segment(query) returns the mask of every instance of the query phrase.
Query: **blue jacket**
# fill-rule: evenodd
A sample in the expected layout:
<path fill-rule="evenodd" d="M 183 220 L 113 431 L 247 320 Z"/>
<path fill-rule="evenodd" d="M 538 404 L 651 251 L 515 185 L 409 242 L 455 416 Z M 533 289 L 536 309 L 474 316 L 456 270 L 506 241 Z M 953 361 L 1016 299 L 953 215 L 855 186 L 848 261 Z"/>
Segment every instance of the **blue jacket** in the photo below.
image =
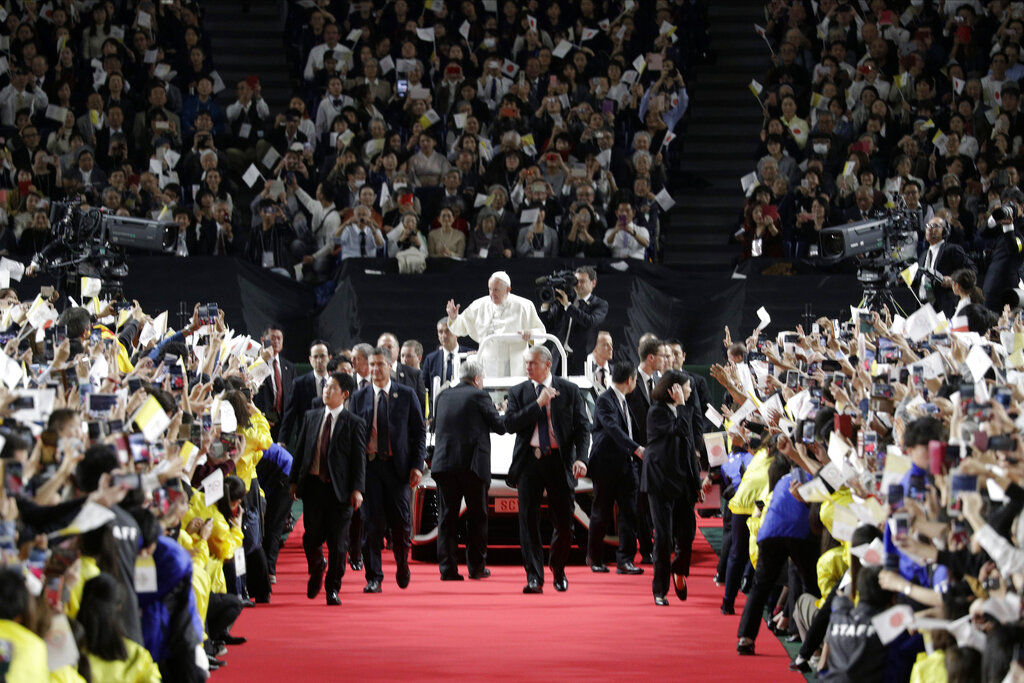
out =
<path fill-rule="evenodd" d="M 723 490 L 738 487 L 742 477 L 742 475 L 753 458 L 752 454 L 746 451 L 741 450 L 737 450 L 730 453 L 729 458 L 726 463 L 722 464 L 720 469 L 724 482 Z"/>
<path fill-rule="evenodd" d="M 765 514 L 764 522 L 760 528 L 757 538 L 758 542 L 774 538 L 806 538 L 810 532 L 810 525 L 809 518 L 810 506 L 797 500 L 791 494 L 789 489 L 792 478 L 792 473 L 787 473 L 777 483 L 773 491 L 770 504 Z"/>
<path fill-rule="evenodd" d="M 942 592 L 948 587 L 948 569 L 943 565 L 935 565 L 933 571 L 929 571 L 928 566 L 919 564 L 910 557 L 902 553 L 892 538 L 890 526 L 887 522 L 884 527 L 884 542 L 887 559 L 887 567 L 891 569 L 898 569 L 901 576 L 915 584 L 936 589 Z M 929 472 L 913 463 L 900 482 L 906 495 L 910 495 L 910 482 L 912 477 L 927 477 Z M 898 568 L 897 561 L 891 558 L 898 558 Z"/>
<path fill-rule="evenodd" d="M 191 656 L 196 645 L 203 641 L 203 624 L 200 618 L 192 589 L 192 564 L 190 554 L 174 540 L 162 535 L 158 540 L 154 556 L 157 573 L 157 591 L 152 593 L 138 593 L 138 598 L 145 646 L 156 663 L 162 662 L 169 656 Z"/>

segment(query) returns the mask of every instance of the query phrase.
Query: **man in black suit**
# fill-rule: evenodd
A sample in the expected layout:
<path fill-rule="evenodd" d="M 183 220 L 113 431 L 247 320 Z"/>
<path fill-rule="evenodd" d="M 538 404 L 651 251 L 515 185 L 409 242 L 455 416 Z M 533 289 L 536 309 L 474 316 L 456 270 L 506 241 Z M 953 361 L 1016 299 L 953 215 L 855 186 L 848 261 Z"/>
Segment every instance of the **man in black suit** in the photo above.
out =
<path fill-rule="evenodd" d="M 650 407 L 650 394 L 662 370 L 660 353 L 662 342 L 653 335 L 644 335 L 638 349 L 641 361 L 637 368 L 636 389 L 627 396 L 627 403 L 636 421 L 637 430 L 634 438 L 640 444 L 646 447 L 647 442 L 646 425 L 647 413 Z M 638 492 L 637 508 L 638 512 L 637 538 L 642 564 L 652 564 L 653 535 L 646 496 Z M 641 463 L 637 460 L 634 464 L 635 479 L 639 482 L 641 471 Z"/>
<path fill-rule="evenodd" d="M 280 354 L 283 344 L 283 331 L 279 326 L 271 324 L 265 329 L 262 339 L 264 344 L 273 350 L 273 356 L 269 363 L 271 367 L 270 377 L 260 387 L 254 399 L 254 403 L 266 417 L 270 425 L 271 435 L 275 441 L 279 441 L 279 434 L 284 408 L 288 401 L 288 396 L 295 376 L 294 365 Z"/>
<path fill-rule="evenodd" d="M 470 579 L 481 579 L 491 575 L 486 566 L 487 538 L 487 501 L 491 470 L 490 432 L 505 434 L 505 427 L 488 393 L 483 390 L 484 371 L 482 365 L 470 359 L 461 365 L 458 383 L 440 394 L 437 398 L 435 420 L 436 437 L 431 472 L 438 486 L 439 499 L 438 552 L 441 580 L 464 580 L 458 572 L 456 527 L 458 523 L 461 500 L 465 498 L 467 509 L 467 565 Z"/>
<path fill-rule="evenodd" d="M 368 434 L 367 442 L 366 509 L 363 518 L 365 529 L 363 544 L 363 559 L 367 581 L 364 593 L 380 593 L 383 576 L 381 558 L 385 516 L 391 531 L 391 539 L 397 567 L 396 578 L 399 588 L 407 588 L 410 578 L 408 559 L 411 536 L 410 507 L 410 488 L 418 485 L 422 477 L 425 454 L 425 428 L 423 414 L 416 396 L 412 389 L 393 380 L 390 370 L 391 358 L 387 348 L 374 348 L 369 360 L 372 384 L 356 391 L 351 400 L 351 410 L 366 421 Z"/>
<path fill-rule="evenodd" d="M 589 266 L 583 266 L 576 269 L 575 274 L 577 281 L 575 288 L 576 298 L 570 305 L 567 292 L 556 290 L 556 302 L 542 305 L 540 316 L 546 328 L 562 342 L 568 358 L 569 375 L 583 375 L 586 358 L 595 346 L 598 332 L 608 313 L 608 303 L 593 293 L 597 283 L 596 269 Z M 554 354 L 553 370 L 557 371 L 559 360 L 558 354 Z"/>
<path fill-rule="evenodd" d="M 435 378 L 439 378 L 441 386 L 447 382 L 452 385 L 459 381 L 461 360 L 458 355 L 471 349 L 458 344 L 458 338 L 449 329 L 447 316 L 438 321 L 436 328 L 440 347 L 425 356 L 421 367 L 423 380 L 431 402 L 435 399 L 433 388 Z M 431 415 L 436 414 L 436 410 L 431 410 Z"/>
<path fill-rule="evenodd" d="M 644 571 L 632 564 L 636 550 L 637 485 L 632 462 L 634 457 L 642 459 L 645 448 L 634 440 L 635 424 L 627 405 L 627 396 L 636 389 L 636 369 L 629 361 L 619 361 L 612 365 L 611 387 L 600 395 L 596 402 L 593 432 L 589 463 L 589 474 L 594 486 L 594 499 L 590 518 L 587 561 L 594 573 L 609 572 L 603 561 L 605 531 L 615 503 L 619 506 L 618 527 L 617 574 L 640 574 Z"/>
<path fill-rule="evenodd" d="M 706 420 L 704 413 L 711 402 L 712 396 L 705 377 L 685 370 L 686 353 L 682 342 L 677 339 L 669 339 L 665 342 L 669 347 L 673 360 L 669 368 L 681 371 L 690 378 L 692 390 L 688 402 L 692 410 L 692 426 L 696 448 L 701 457 L 702 464 L 706 465 L 707 461 L 706 449 L 700 436 L 707 430 Z"/>
<path fill-rule="evenodd" d="M 327 605 L 341 605 L 338 595 L 345 569 L 349 524 L 353 510 L 361 507 L 365 485 L 365 459 L 366 425 L 363 419 L 344 409 L 344 404 L 355 387 L 354 379 L 342 373 L 334 373 L 326 383 L 322 395 L 324 407 L 310 410 L 305 414 L 297 442 L 296 459 L 290 474 L 290 488 L 293 499 L 302 498 L 304 523 L 303 545 L 310 575 L 307 587 L 307 597 L 312 600 L 319 592 L 324 576 L 323 543 L 327 543 L 328 555 L 326 581 Z"/>
<path fill-rule="evenodd" d="M 309 361 L 312 368 L 310 372 L 295 378 L 287 395 L 282 424 L 279 435 L 280 443 L 290 450 L 297 435 L 297 429 L 300 418 L 311 408 L 320 406 L 322 393 L 329 377 L 327 366 L 330 360 L 330 354 L 327 342 L 318 339 L 311 343 L 309 351 Z"/>
<path fill-rule="evenodd" d="M 551 375 L 552 358 L 546 347 L 538 345 L 527 349 L 525 355 L 528 380 L 509 390 L 505 426 L 509 433 L 516 433 L 514 452 L 507 478 L 508 485 L 518 489 L 520 543 L 528 580 L 523 593 L 541 593 L 544 579 L 543 551 L 539 516 L 543 495 L 546 489 L 549 514 L 554 530 L 550 552 L 550 563 L 556 591 L 567 591 L 568 583 L 564 570 L 572 542 L 572 517 L 575 480 L 587 475 L 589 424 L 582 396 L 574 384 Z"/>
<path fill-rule="evenodd" d="M 400 345 L 396 336 L 389 332 L 384 332 L 378 337 L 377 346 L 387 348 L 393 360 L 391 366 L 392 378 L 399 383 L 406 385 L 413 390 L 419 400 L 422 412 L 426 402 L 426 395 L 421 370 L 400 363 Z"/>
<path fill-rule="evenodd" d="M 928 222 L 925 229 L 926 248 L 919 258 L 920 267 L 912 283 L 912 288 L 922 303 L 931 303 L 936 312 L 941 311 L 951 317 L 959 300 L 952 291 L 952 274 L 957 270 L 964 268 L 976 271 L 976 266 L 960 246 L 946 241 L 950 230 L 948 223 L 943 217 L 935 217 Z"/>

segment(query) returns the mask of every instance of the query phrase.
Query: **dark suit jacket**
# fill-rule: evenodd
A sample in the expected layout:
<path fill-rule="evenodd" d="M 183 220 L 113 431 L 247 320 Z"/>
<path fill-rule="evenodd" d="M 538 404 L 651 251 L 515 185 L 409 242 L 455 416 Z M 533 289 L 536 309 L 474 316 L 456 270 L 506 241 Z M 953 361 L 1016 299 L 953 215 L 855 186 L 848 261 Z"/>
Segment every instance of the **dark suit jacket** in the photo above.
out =
<path fill-rule="evenodd" d="M 647 414 L 650 407 L 650 403 L 647 393 L 647 387 L 643 385 L 643 380 L 638 371 L 636 378 L 637 380 L 637 388 L 627 396 L 627 403 L 635 419 L 637 428 L 634 432 L 634 439 L 639 443 L 646 446 L 648 438 L 647 435 Z"/>
<path fill-rule="evenodd" d="M 295 378 L 291 384 L 290 390 L 286 395 L 286 401 L 278 440 L 290 447 L 297 434 L 302 416 L 310 409 L 322 406 L 322 392 L 312 371 Z"/>
<path fill-rule="evenodd" d="M 566 309 L 556 302 L 551 305 L 547 311 L 541 311 L 540 316 L 546 327 L 565 345 L 568 332 L 568 345 L 572 350 L 571 354 L 567 348 L 569 374 L 582 375 L 586 358 L 596 344 L 597 334 L 608 313 L 608 302 L 592 294 L 589 302 L 575 301 Z M 573 322 L 570 330 L 569 320 Z"/>
<path fill-rule="evenodd" d="M 397 382 L 406 386 L 413 390 L 419 401 L 421 415 L 424 411 L 423 408 L 426 401 L 426 393 L 425 386 L 423 382 L 421 370 L 417 369 L 398 363 L 395 370 L 391 374 L 392 381 Z"/>
<path fill-rule="evenodd" d="M 648 444 L 645 450 L 641 484 L 641 491 L 654 491 L 666 496 L 680 496 L 691 504 L 696 502 L 701 481 L 698 461 L 693 445 L 691 408 L 688 404 L 675 408 L 665 403 L 656 401 L 651 407 L 647 415 Z"/>
<path fill-rule="evenodd" d="M 559 446 L 560 455 L 564 466 L 566 486 L 572 491 L 575 487 L 575 479 L 572 474 L 572 465 L 577 459 L 587 465 L 590 438 L 588 421 L 583 399 L 575 384 L 554 376 L 551 385 L 559 393 L 548 406 L 555 439 Z M 510 433 L 517 433 L 513 456 L 506 482 L 516 488 L 528 458 L 535 458 L 534 449 L 529 443 L 542 413 L 537 401 L 537 393 L 532 381 L 528 380 L 510 389 L 508 397 L 508 405 L 504 418 L 505 429 Z"/>
<path fill-rule="evenodd" d="M 506 428 L 487 392 L 465 382 L 461 382 L 439 394 L 434 415 L 436 434 L 433 458 L 431 465 L 431 473 L 458 472 L 471 471 L 483 481 L 489 483 L 491 476 L 491 463 L 490 432 L 505 434 Z"/>
<path fill-rule="evenodd" d="M 940 245 L 933 269 L 944 276 L 948 276 L 957 270 L 964 268 L 976 271 L 976 266 L 959 245 L 945 241 Z M 946 288 L 932 279 L 933 307 L 936 311 L 944 311 L 947 316 L 951 316 L 959 300 L 950 288 Z M 919 271 L 912 283 L 912 287 L 916 296 L 920 287 L 923 274 Z M 919 256 L 919 265 L 923 269 L 926 261 L 928 249 Z"/>
<path fill-rule="evenodd" d="M 631 459 L 640 444 L 629 436 L 626 421 L 619 406 L 617 397 L 613 389 L 609 388 L 600 395 L 596 402 L 588 474 L 593 479 L 616 475 L 631 465 Z M 633 423 L 632 432 L 636 435 L 636 423 L 630 411 L 629 418 Z"/>
<path fill-rule="evenodd" d="M 253 402 L 268 419 L 272 423 L 280 423 L 284 415 L 276 415 L 275 419 L 270 419 L 275 413 L 274 409 L 273 366 L 271 366 L 271 375 L 260 385 Z M 284 394 L 282 404 L 282 409 L 288 405 L 290 391 L 295 375 L 294 365 L 279 354 L 282 377 L 282 390 Z"/>
<path fill-rule="evenodd" d="M 438 348 L 425 356 L 421 366 L 422 376 L 425 386 L 428 391 L 433 387 L 433 377 L 441 377 L 443 384 L 444 364 L 445 354 L 447 353 L 444 349 Z M 455 353 L 463 353 L 472 349 L 459 344 Z M 453 375 L 452 380 L 453 384 L 459 382 L 459 376 Z"/>
<path fill-rule="evenodd" d="M 353 491 L 365 492 L 365 447 L 368 430 L 364 420 L 348 410 L 342 410 L 332 431 L 328 459 L 328 471 L 334 493 L 342 504 L 348 503 Z M 290 482 L 297 485 L 297 493 L 301 497 L 303 484 L 315 456 L 321 423 L 326 408 L 309 410 L 305 413 L 294 454 L 295 459 L 290 474 Z"/>
<path fill-rule="evenodd" d="M 405 477 L 412 469 L 423 470 L 425 455 L 425 426 L 423 414 L 413 389 L 392 380 L 388 399 L 389 417 L 388 424 L 393 458 L 399 474 Z M 373 384 L 369 384 L 364 388 L 357 390 L 350 399 L 350 409 L 365 420 L 368 439 L 372 427 L 374 404 Z"/>
<path fill-rule="evenodd" d="M 686 372 L 684 368 L 683 372 L 690 378 L 692 387 L 691 395 L 687 404 L 692 410 L 692 417 L 691 417 L 693 440 L 696 451 L 706 458 L 705 445 L 701 436 L 706 430 L 706 421 L 704 414 L 711 399 L 711 394 L 704 376 Z"/>

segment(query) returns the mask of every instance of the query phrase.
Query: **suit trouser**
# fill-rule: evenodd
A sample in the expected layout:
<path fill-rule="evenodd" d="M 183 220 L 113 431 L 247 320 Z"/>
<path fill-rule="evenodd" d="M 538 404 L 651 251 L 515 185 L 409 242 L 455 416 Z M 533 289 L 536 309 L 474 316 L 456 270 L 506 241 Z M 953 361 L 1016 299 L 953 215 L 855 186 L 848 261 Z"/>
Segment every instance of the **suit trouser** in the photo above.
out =
<path fill-rule="evenodd" d="M 303 543 L 309 574 L 320 571 L 323 564 L 323 546 L 326 542 L 328 553 L 327 571 L 323 587 L 329 592 L 340 590 L 341 582 L 345 572 L 345 561 L 348 542 L 348 529 L 352 513 L 352 507 L 349 501 L 342 502 L 338 500 L 332 484 L 310 475 L 305 478 L 302 493 L 304 525 Z"/>
<path fill-rule="evenodd" d="M 693 505 L 688 502 L 684 496 L 674 496 L 655 491 L 647 491 L 654 531 L 654 544 L 653 553 L 654 575 L 652 587 L 654 595 L 666 595 L 670 584 L 670 574 L 689 575 L 693 541 L 695 537 L 696 527 L 696 519 Z M 675 559 L 671 558 L 673 548 L 676 552 Z"/>
<path fill-rule="evenodd" d="M 594 493 L 588 536 L 588 550 L 587 557 L 592 564 L 604 564 L 604 539 L 607 526 L 612 517 L 613 505 L 617 502 L 619 510 L 617 528 L 619 542 L 616 552 L 616 562 L 620 566 L 633 561 L 635 555 L 637 542 L 636 537 L 637 513 L 636 502 L 636 483 L 631 463 L 626 460 L 618 473 L 593 479 Z"/>
<path fill-rule="evenodd" d="M 350 559 L 354 560 L 353 555 L 361 561 L 362 554 L 361 551 L 363 544 L 363 516 L 362 508 L 353 511 L 352 519 L 350 524 L 349 535 L 349 547 L 357 550 L 358 554 L 354 553 L 350 553 Z"/>
<path fill-rule="evenodd" d="M 638 459 L 633 459 L 633 466 L 637 492 L 636 496 L 637 524 L 635 528 L 639 552 L 643 556 L 651 556 L 653 549 L 653 526 L 650 511 L 650 506 L 647 493 L 639 491 L 639 484 L 641 477 L 643 463 Z"/>
<path fill-rule="evenodd" d="M 723 607 L 733 607 L 740 587 L 743 575 L 749 563 L 749 529 L 747 522 L 750 515 L 732 514 L 730 545 L 729 549 L 723 548 L 723 553 L 728 552 L 728 561 L 725 578 L 725 590 L 723 600 Z"/>
<path fill-rule="evenodd" d="M 532 456 L 527 457 L 523 472 L 518 483 L 520 545 L 528 581 L 533 580 L 542 586 L 544 582 L 543 546 L 540 529 L 540 512 L 544 491 L 547 491 L 549 517 L 554 527 L 550 550 L 550 566 L 556 577 L 563 572 L 571 549 L 572 532 L 573 490 L 569 489 L 566 480 L 566 471 L 558 451 L 539 459 Z"/>
<path fill-rule="evenodd" d="M 399 569 L 407 566 L 411 534 L 410 511 L 410 489 L 408 480 L 399 476 L 393 459 L 384 460 L 378 457 L 366 464 L 366 492 L 363 510 L 364 538 L 362 551 L 366 581 L 383 581 L 381 551 L 386 518 L 391 531 L 394 556 Z"/>
<path fill-rule="evenodd" d="M 466 500 L 467 542 L 467 568 L 472 575 L 485 569 L 487 550 L 487 504 L 488 484 L 471 471 L 454 471 L 431 474 L 437 483 L 439 496 L 439 518 L 437 548 L 441 576 L 452 575 L 458 572 L 458 547 L 457 530 L 462 498 Z"/>
<path fill-rule="evenodd" d="M 792 558 L 803 578 L 808 591 L 820 598 L 816 582 L 816 561 L 815 546 L 808 539 L 788 538 L 781 537 L 765 539 L 758 543 L 758 560 L 752 589 L 748 596 L 738 630 L 738 637 L 756 639 L 770 593 L 788 559 Z"/>
<path fill-rule="evenodd" d="M 731 546 L 732 528 L 733 521 L 731 512 L 728 507 L 728 501 L 723 497 L 721 501 L 722 523 L 723 530 L 719 556 L 719 560 L 716 571 L 719 582 L 724 582 L 727 571 Z"/>

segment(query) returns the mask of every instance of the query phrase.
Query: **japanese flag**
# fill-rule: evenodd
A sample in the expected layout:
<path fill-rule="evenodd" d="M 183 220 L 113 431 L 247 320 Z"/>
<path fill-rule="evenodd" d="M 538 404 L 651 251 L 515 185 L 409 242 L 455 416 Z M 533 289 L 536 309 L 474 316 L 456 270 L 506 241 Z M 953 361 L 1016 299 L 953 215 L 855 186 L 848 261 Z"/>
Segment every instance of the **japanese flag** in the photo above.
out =
<path fill-rule="evenodd" d="M 914 616 L 912 608 L 908 605 L 898 605 L 878 614 L 872 618 L 872 624 L 882 644 L 887 645 L 913 624 Z"/>
<path fill-rule="evenodd" d="M 726 432 L 704 433 L 704 438 L 710 467 L 720 466 L 728 461 L 728 450 L 726 446 Z"/>
<path fill-rule="evenodd" d="M 503 74 L 507 75 L 511 78 L 515 78 L 515 77 L 519 71 L 519 66 L 510 60 L 506 58 L 503 62 L 501 70 Z"/>

